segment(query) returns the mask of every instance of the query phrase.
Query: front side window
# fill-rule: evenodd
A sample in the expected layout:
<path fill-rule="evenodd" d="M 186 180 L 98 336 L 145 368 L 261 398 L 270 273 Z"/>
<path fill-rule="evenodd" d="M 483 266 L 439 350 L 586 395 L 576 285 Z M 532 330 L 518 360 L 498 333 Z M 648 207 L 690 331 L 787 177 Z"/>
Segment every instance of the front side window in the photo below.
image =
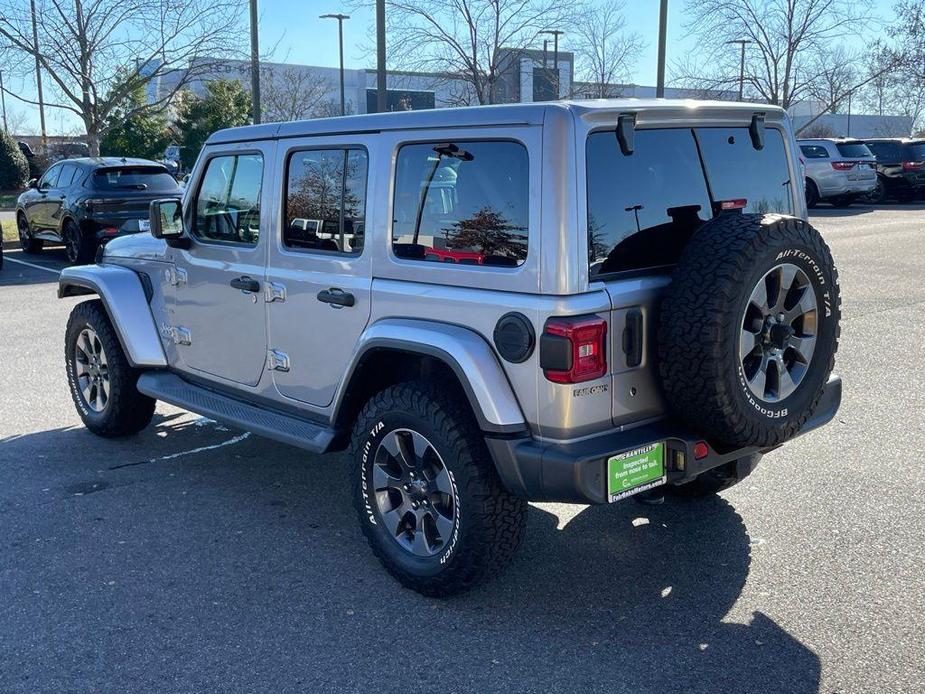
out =
<path fill-rule="evenodd" d="M 393 253 L 399 258 L 455 264 L 513 267 L 521 265 L 527 257 L 528 237 L 529 172 L 527 149 L 522 144 L 506 141 L 459 141 L 406 145 L 401 147 L 397 156 L 392 238 Z"/>
<path fill-rule="evenodd" d="M 196 198 L 193 232 L 196 237 L 208 241 L 254 245 L 258 242 L 260 219 L 260 196 L 262 187 L 263 159 L 261 154 L 246 154 L 218 156 L 209 160 Z"/>
<path fill-rule="evenodd" d="M 62 168 L 62 165 L 56 165 L 47 171 L 42 177 L 38 184 L 38 188 L 44 190 L 51 188 L 55 186 Z"/>
<path fill-rule="evenodd" d="M 289 248 L 357 254 L 361 252 L 364 243 L 367 172 L 367 154 L 365 150 L 351 149 L 297 151 L 289 159 L 287 185 L 286 218 L 283 233 L 283 244 Z"/>
<path fill-rule="evenodd" d="M 591 276 L 658 266 L 675 262 L 693 232 L 711 216 L 711 205 L 693 135 L 689 129 L 636 130 L 633 154 L 623 155 L 614 130 L 591 133 L 586 144 L 587 163 L 589 256 Z"/>
<path fill-rule="evenodd" d="M 789 169 L 783 137 L 780 131 L 770 127 L 766 129 L 764 146 L 761 150 L 754 148 L 748 128 L 699 128 L 695 130 L 701 149 L 705 167 L 714 201 L 745 201 L 743 211 L 749 213 L 792 213 L 792 199 Z"/>

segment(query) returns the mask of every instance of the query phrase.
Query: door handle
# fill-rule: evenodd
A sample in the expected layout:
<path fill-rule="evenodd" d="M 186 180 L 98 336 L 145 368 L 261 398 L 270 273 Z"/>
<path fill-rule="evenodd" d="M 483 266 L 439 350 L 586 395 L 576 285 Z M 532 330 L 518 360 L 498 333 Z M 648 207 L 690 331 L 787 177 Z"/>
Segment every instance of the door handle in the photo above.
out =
<path fill-rule="evenodd" d="M 231 280 L 230 285 L 234 288 L 242 291 L 254 293 L 258 292 L 260 288 L 260 283 L 254 279 L 246 276 L 242 276 Z"/>
<path fill-rule="evenodd" d="M 330 304 L 337 307 L 351 307 L 355 305 L 355 299 L 354 295 L 339 288 L 333 288 L 320 291 L 317 295 L 317 299 L 322 302 Z"/>

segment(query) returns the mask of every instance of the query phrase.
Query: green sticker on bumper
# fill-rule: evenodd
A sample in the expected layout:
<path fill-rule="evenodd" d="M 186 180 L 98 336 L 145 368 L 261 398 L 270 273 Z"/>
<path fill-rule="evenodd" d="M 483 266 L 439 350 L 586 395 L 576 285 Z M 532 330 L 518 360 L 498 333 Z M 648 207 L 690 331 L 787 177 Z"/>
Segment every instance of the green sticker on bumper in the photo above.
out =
<path fill-rule="evenodd" d="M 611 503 L 645 490 L 664 484 L 666 480 L 664 462 L 664 442 L 659 442 L 612 456 L 607 462 L 608 496 Z"/>

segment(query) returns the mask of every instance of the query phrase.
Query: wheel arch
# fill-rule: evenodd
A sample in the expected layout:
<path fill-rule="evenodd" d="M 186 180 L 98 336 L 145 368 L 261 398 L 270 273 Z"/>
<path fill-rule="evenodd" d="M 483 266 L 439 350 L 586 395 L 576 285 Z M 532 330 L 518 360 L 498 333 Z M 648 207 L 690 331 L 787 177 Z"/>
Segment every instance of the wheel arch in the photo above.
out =
<path fill-rule="evenodd" d="M 150 289 L 150 279 L 147 287 L 139 274 L 128 268 L 109 265 L 87 265 L 64 268 L 59 279 L 58 298 L 96 294 L 102 302 L 129 362 L 134 367 L 167 367 L 167 361 L 149 305 Z"/>
<path fill-rule="evenodd" d="M 423 376 L 444 379 L 466 398 L 482 431 L 498 434 L 512 434 L 525 431 L 527 426 L 513 390 L 492 349 L 482 337 L 473 331 L 458 326 L 428 321 L 407 319 L 385 319 L 370 326 L 363 334 L 334 401 L 334 421 L 337 429 L 349 428 L 366 400 L 376 392 L 397 382 Z"/>

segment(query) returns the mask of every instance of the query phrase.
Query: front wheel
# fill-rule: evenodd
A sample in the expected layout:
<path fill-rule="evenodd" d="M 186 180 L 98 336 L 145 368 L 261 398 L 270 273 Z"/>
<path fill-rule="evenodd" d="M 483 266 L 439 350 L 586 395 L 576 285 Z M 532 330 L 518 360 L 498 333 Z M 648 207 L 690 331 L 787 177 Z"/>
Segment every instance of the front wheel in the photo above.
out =
<path fill-rule="evenodd" d="M 364 533 L 375 555 L 392 575 L 404 585 L 427 596 L 446 596 L 463 592 L 507 565 L 522 539 L 527 503 L 507 492 L 502 485 L 476 423 L 464 400 L 422 381 L 394 385 L 374 396 L 365 406 L 353 431 L 352 450 L 355 460 L 353 489 L 355 506 Z"/>
<path fill-rule="evenodd" d="M 43 247 L 43 240 L 33 238 L 28 220 L 23 212 L 17 215 L 17 229 L 20 246 L 23 251 L 31 254 L 38 253 Z"/>
<path fill-rule="evenodd" d="M 818 205 L 820 198 L 819 192 L 815 182 L 810 179 L 806 179 L 805 184 L 805 195 L 807 208 L 812 209 Z"/>
<path fill-rule="evenodd" d="M 95 434 L 105 437 L 115 437 L 136 433 L 146 427 L 153 417 L 156 401 L 138 391 L 136 385 L 139 372 L 130 366 L 101 300 L 92 300 L 78 304 L 72 311 L 66 329 L 65 355 L 69 389 L 78 412 L 86 427 Z"/>

